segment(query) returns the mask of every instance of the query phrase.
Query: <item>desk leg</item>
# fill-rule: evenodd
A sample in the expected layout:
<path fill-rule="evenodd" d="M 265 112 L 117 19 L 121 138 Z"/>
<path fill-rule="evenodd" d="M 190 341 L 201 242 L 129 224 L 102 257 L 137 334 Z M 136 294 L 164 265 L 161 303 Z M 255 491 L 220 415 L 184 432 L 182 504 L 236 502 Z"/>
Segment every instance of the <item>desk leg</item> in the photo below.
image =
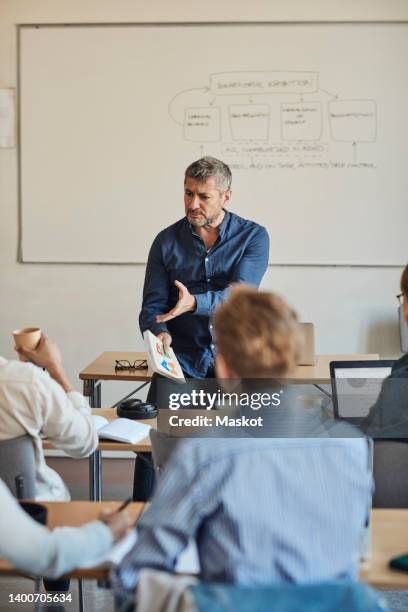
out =
<path fill-rule="evenodd" d="M 89 397 L 89 401 L 91 408 L 101 408 L 101 381 L 97 380 L 84 380 L 83 385 L 83 396 Z"/>
<path fill-rule="evenodd" d="M 333 399 L 332 394 L 327 391 L 320 385 L 315 383 L 314 386 L 316 388 L 324 395 L 330 399 L 331 400 Z"/>
<path fill-rule="evenodd" d="M 83 589 L 83 583 L 82 579 L 78 579 L 78 600 L 79 612 L 83 612 L 84 608 Z"/>
<path fill-rule="evenodd" d="M 34 593 L 39 595 L 41 592 L 41 578 L 35 576 L 34 581 Z M 39 612 L 41 608 L 41 604 L 38 599 L 34 605 L 34 612 Z"/>
<path fill-rule="evenodd" d="M 89 458 L 89 489 L 90 501 L 102 501 L 102 459 L 100 451 L 95 451 Z M 83 387 L 83 394 L 89 398 L 91 408 L 96 408 L 101 407 L 101 381 L 95 380 L 84 380 Z"/>
<path fill-rule="evenodd" d="M 89 458 L 89 481 L 90 501 L 102 501 L 102 462 L 101 451 L 96 450 Z"/>

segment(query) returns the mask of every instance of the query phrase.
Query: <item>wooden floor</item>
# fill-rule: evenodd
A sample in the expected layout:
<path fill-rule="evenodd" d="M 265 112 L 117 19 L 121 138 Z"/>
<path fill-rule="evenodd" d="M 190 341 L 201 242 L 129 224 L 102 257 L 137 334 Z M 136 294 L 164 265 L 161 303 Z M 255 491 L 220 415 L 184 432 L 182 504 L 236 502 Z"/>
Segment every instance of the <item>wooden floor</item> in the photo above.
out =
<path fill-rule="evenodd" d="M 125 499 L 132 494 L 133 486 L 134 459 L 112 459 L 104 458 L 102 463 L 103 467 L 103 485 L 102 489 L 103 499 L 108 500 L 118 500 Z M 88 459 L 78 459 L 47 457 L 47 463 L 51 468 L 56 470 L 61 476 L 69 488 L 72 500 L 85 500 L 89 499 L 89 492 Z"/>
<path fill-rule="evenodd" d="M 0 612 L 35 612 L 34 604 L 24 603 L 9 603 L 9 594 L 29 594 L 34 592 L 33 582 L 28 579 L 2 577 L 0 580 Z M 111 589 L 98 588 L 96 581 L 84 581 L 83 585 L 84 607 L 85 612 L 114 612 L 114 601 Z M 56 605 L 42 604 L 37 612 L 77 612 L 79 608 L 78 601 L 78 582 L 72 579 L 70 587 L 70 592 L 72 596 L 72 602 L 66 602 L 63 606 L 60 604 Z"/>

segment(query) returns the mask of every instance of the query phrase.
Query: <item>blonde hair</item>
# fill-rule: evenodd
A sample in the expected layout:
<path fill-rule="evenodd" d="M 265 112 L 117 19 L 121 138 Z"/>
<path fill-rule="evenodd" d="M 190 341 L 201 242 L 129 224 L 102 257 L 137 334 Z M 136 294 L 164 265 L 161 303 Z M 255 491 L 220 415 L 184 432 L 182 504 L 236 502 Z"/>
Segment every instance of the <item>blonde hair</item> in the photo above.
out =
<path fill-rule="evenodd" d="M 300 338 L 296 313 L 278 295 L 267 292 L 259 292 L 254 288 L 244 285 L 235 285 L 231 291 L 226 302 L 219 307 L 214 315 L 215 332 L 217 343 L 217 349 L 229 366 L 241 378 L 264 378 L 277 377 L 291 374 L 295 368 L 300 348 Z"/>

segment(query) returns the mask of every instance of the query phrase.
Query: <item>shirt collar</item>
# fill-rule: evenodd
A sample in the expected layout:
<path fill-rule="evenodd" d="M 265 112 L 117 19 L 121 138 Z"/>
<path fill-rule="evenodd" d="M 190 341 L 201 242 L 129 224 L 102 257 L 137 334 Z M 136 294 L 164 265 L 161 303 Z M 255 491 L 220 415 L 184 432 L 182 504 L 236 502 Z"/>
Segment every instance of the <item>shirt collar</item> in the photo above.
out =
<path fill-rule="evenodd" d="M 221 238 L 223 238 L 225 234 L 228 223 L 230 216 L 231 213 L 226 209 L 224 209 L 225 214 L 223 219 L 221 223 L 218 227 L 219 227 L 219 234 Z"/>

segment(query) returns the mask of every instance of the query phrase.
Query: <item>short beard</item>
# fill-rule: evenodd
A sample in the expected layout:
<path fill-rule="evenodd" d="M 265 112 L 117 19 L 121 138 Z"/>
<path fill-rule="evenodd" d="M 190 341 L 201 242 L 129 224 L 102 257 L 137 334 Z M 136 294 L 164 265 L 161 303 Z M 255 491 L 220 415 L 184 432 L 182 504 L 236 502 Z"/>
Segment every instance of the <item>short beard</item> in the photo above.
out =
<path fill-rule="evenodd" d="M 196 228 L 200 228 L 207 227 L 214 223 L 221 215 L 223 211 L 222 209 L 217 215 L 211 218 L 200 217 L 196 219 L 192 219 L 189 215 L 187 215 L 190 225 L 191 225 Z"/>
<path fill-rule="evenodd" d="M 193 219 L 190 217 L 188 218 L 190 225 L 191 225 L 196 228 L 200 228 L 205 227 L 208 225 L 209 225 L 209 220 L 206 218 L 201 218 Z"/>

